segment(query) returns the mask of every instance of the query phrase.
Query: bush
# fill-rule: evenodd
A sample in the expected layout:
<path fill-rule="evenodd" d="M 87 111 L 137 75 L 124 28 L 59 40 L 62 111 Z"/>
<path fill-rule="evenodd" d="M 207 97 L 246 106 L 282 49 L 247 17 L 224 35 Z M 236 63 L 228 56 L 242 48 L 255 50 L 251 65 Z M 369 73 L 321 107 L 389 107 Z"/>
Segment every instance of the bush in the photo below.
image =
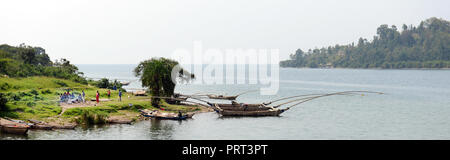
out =
<path fill-rule="evenodd" d="M 58 80 L 54 80 L 54 83 L 62 87 L 67 87 L 68 86 L 65 82 Z"/>
<path fill-rule="evenodd" d="M 0 90 L 7 90 L 11 88 L 11 87 L 8 83 L 4 83 L 0 85 Z"/>
<path fill-rule="evenodd" d="M 47 89 L 46 90 L 42 90 L 41 93 L 44 94 L 51 94 L 53 92 L 51 90 Z"/>
<path fill-rule="evenodd" d="M 6 109 L 6 104 L 8 101 L 8 100 L 4 94 L 2 93 L 0 93 L 0 109 L 1 111 L 5 111 Z"/>
<path fill-rule="evenodd" d="M 106 78 L 102 78 L 102 79 L 98 81 L 97 86 L 99 88 L 108 88 L 110 84 L 108 79 Z"/>
<path fill-rule="evenodd" d="M 32 90 L 28 93 L 35 95 L 39 95 L 39 92 L 34 89 Z"/>
<path fill-rule="evenodd" d="M 29 107 L 37 106 L 36 105 L 36 103 L 34 102 L 28 102 L 25 104 Z"/>
<path fill-rule="evenodd" d="M 95 113 L 91 111 L 87 110 L 85 111 L 84 111 L 80 117 L 81 118 L 78 118 L 77 122 L 81 124 L 89 125 L 94 124 L 105 124 L 107 121 L 107 114 L 101 113 Z"/>

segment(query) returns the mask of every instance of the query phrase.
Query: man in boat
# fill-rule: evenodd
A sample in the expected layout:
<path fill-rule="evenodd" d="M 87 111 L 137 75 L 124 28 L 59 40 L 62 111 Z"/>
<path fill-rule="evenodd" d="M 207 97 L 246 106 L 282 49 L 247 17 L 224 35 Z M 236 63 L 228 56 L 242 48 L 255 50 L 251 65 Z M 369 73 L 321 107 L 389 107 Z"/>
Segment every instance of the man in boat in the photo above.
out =
<path fill-rule="evenodd" d="M 182 112 L 180 110 L 178 113 L 178 117 L 182 118 L 180 117 L 182 117 Z"/>

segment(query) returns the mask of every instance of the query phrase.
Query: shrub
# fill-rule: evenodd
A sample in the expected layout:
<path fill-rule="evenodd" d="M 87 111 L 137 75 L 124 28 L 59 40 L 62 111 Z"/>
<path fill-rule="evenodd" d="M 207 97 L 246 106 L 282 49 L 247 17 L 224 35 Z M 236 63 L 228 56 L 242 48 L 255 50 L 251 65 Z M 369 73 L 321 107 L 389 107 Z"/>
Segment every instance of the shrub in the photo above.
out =
<path fill-rule="evenodd" d="M 11 88 L 11 87 L 8 83 L 4 83 L 0 85 L 0 90 L 7 90 Z"/>
<path fill-rule="evenodd" d="M 78 123 L 87 125 L 96 124 L 105 124 L 107 121 L 107 114 L 101 113 L 95 113 L 91 111 L 87 110 L 85 110 L 82 114 L 78 120 Z"/>
<path fill-rule="evenodd" d="M 8 101 L 8 100 L 4 94 L 2 93 L 0 93 L 0 110 L 2 111 L 6 110 L 6 104 Z"/>
<path fill-rule="evenodd" d="M 41 93 L 44 94 L 51 94 L 53 92 L 51 90 L 47 89 L 46 90 L 42 90 Z"/>
<path fill-rule="evenodd" d="M 28 102 L 25 104 L 29 107 L 37 106 L 36 105 L 36 103 L 34 102 Z"/>
<path fill-rule="evenodd" d="M 58 80 L 54 80 L 54 84 L 55 83 L 60 86 L 63 87 L 67 87 L 68 86 L 65 82 Z"/>
<path fill-rule="evenodd" d="M 39 92 L 34 89 L 32 90 L 28 93 L 35 95 L 39 95 Z"/>

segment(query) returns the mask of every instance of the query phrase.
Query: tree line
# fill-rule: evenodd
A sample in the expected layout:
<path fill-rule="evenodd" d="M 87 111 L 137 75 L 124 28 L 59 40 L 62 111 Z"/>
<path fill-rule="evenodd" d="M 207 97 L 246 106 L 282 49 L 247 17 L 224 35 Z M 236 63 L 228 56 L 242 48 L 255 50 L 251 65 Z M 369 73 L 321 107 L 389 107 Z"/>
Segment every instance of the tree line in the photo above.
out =
<path fill-rule="evenodd" d="M 279 63 L 281 67 L 298 67 L 321 68 L 385 68 L 389 69 L 394 68 L 450 68 L 450 23 L 446 20 L 433 17 L 421 22 L 419 26 L 407 25 L 403 25 L 401 31 L 394 25 L 390 26 L 384 24 L 377 28 L 377 35 L 373 37 L 372 41 L 362 38 L 359 39 L 357 44 L 339 45 L 313 49 L 309 49 L 306 53 L 299 48 L 294 54 L 290 54 L 290 59 Z"/>
<path fill-rule="evenodd" d="M 71 64 L 68 60 L 63 58 L 52 62 L 47 54 L 43 48 L 39 47 L 34 47 L 23 44 L 16 47 L 5 44 L 0 45 L 0 75 L 4 76 L 13 77 L 43 76 L 46 76 L 60 78 L 71 80 L 83 84 L 87 84 L 87 80 L 83 77 L 83 73 L 78 71 L 78 69 L 75 65 Z"/>

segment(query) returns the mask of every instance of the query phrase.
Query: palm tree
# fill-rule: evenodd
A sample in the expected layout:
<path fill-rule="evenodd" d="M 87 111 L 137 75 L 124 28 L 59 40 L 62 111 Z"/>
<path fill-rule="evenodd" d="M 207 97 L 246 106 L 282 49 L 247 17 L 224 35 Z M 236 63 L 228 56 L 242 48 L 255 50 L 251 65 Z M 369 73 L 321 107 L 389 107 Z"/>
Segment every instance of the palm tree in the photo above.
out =
<path fill-rule="evenodd" d="M 171 96 L 174 94 L 174 90 L 177 82 L 172 81 L 172 71 L 179 63 L 173 60 L 164 58 L 150 58 L 152 59 L 143 61 L 134 69 L 134 73 L 136 77 L 140 77 L 141 82 L 143 87 L 148 87 L 152 95 L 151 102 L 154 107 L 159 107 L 160 98 L 156 97 L 163 96 Z M 187 72 L 180 68 L 180 71 L 175 74 L 177 74 L 175 78 L 181 78 L 185 80 L 188 79 L 193 79 L 194 75 Z"/>

